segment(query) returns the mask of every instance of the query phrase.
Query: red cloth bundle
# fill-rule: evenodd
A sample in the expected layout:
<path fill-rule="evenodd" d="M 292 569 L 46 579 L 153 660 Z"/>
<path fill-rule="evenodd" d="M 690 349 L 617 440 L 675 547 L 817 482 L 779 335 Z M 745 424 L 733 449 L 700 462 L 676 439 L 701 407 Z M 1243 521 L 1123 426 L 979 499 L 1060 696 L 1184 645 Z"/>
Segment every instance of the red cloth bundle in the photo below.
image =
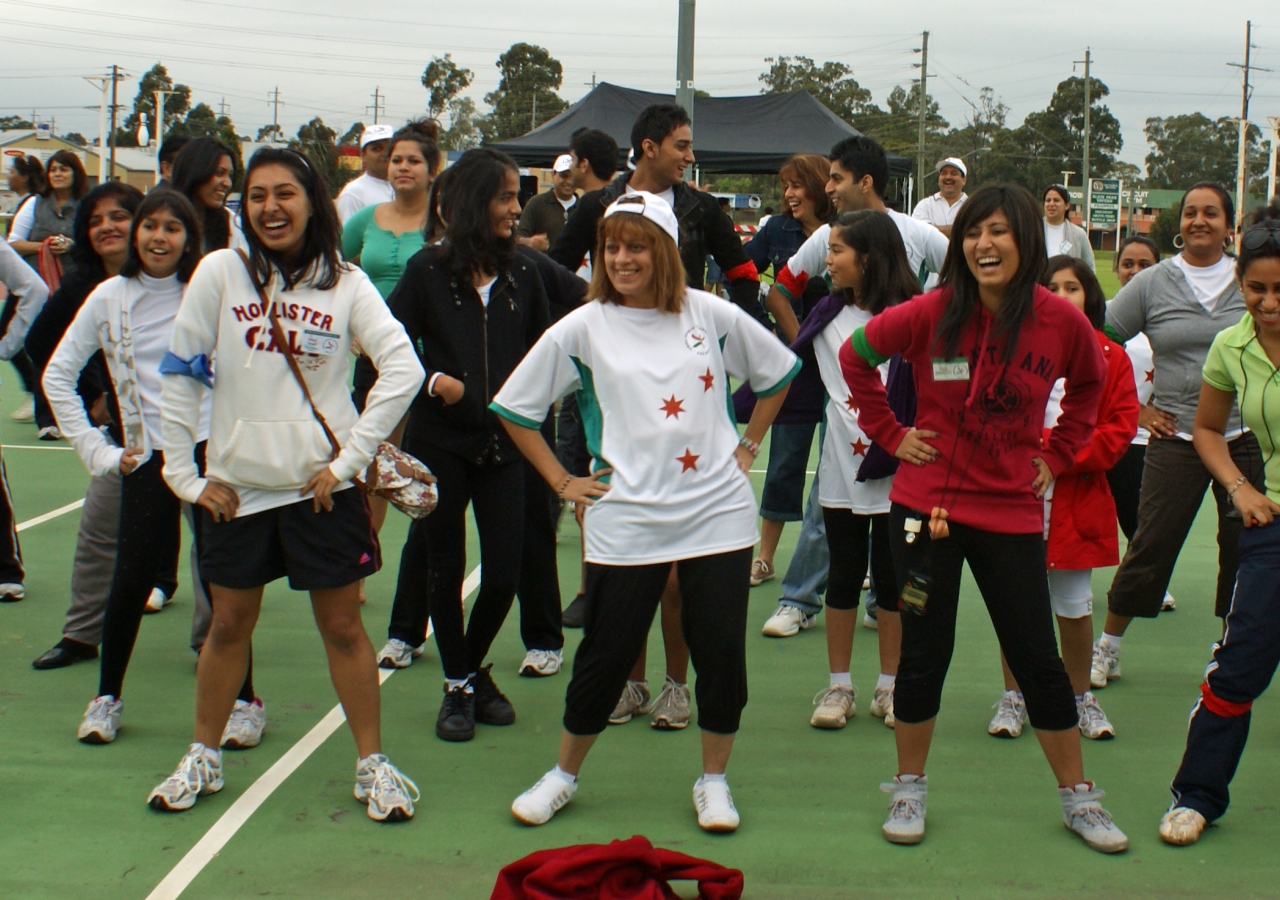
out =
<path fill-rule="evenodd" d="M 588 844 L 538 851 L 505 867 L 499 874 L 491 900 L 678 900 L 668 884 L 668 880 L 694 880 L 698 882 L 700 900 L 739 900 L 743 892 L 743 876 L 741 871 L 676 852 L 655 847 L 643 836 L 635 836 L 627 840 L 616 840 L 606 845 Z"/>
<path fill-rule="evenodd" d="M 45 282 L 51 295 L 58 290 L 63 272 L 60 260 L 52 251 L 52 241 L 55 239 L 51 236 L 47 238 L 41 243 L 37 258 L 38 266 L 38 273 Z"/>

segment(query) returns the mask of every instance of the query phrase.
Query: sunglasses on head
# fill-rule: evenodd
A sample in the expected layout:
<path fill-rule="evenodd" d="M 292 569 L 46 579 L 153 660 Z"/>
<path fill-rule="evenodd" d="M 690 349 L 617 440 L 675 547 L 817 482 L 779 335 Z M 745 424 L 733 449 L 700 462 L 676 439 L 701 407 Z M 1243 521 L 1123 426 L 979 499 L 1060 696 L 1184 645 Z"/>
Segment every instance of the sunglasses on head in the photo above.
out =
<path fill-rule="evenodd" d="M 1269 219 L 1264 222 L 1250 227 L 1244 234 L 1240 243 L 1241 249 L 1252 252 L 1260 249 L 1269 242 L 1280 251 L 1280 219 Z"/>

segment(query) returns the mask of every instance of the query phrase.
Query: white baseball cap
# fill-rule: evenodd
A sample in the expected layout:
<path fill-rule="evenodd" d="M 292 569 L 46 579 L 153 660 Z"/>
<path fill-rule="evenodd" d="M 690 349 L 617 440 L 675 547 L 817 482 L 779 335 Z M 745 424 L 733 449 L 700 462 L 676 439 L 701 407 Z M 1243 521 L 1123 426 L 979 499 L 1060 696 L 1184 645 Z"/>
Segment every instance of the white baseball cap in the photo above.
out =
<path fill-rule="evenodd" d="M 952 157 L 948 157 L 941 160 L 936 167 L 939 173 L 944 166 L 951 166 L 955 168 L 960 172 L 962 176 L 967 178 L 967 169 L 961 158 Z"/>
<path fill-rule="evenodd" d="M 376 124 L 365 128 L 361 135 L 360 146 L 362 150 L 367 144 L 378 141 L 388 140 L 394 135 L 394 130 L 390 125 L 380 124 Z"/>
<path fill-rule="evenodd" d="M 656 224 L 678 244 L 679 240 L 679 229 L 677 220 L 670 204 L 664 199 L 652 193 L 639 191 L 625 194 L 612 203 L 604 212 L 605 219 L 617 213 L 627 213 L 640 215 Z"/>
<path fill-rule="evenodd" d="M 573 165 L 573 160 L 571 155 L 567 154 L 562 154 L 556 158 L 552 167 L 554 172 L 559 173 L 570 171 Z"/>

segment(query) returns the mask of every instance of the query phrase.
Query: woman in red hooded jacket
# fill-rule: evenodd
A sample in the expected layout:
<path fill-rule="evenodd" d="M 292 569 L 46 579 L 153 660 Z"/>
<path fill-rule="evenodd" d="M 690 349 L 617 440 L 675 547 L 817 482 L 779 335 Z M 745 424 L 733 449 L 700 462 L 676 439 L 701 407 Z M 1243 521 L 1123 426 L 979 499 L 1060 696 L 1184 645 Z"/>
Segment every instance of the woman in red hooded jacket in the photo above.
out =
<path fill-rule="evenodd" d="M 1132 366 L 1124 347 L 1105 336 L 1101 330 L 1105 312 L 1105 297 L 1093 273 L 1083 261 L 1061 254 L 1048 260 L 1041 283 L 1082 310 L 1094 328 L 1107 366 L 1093 436 L 1077 453 L 1071 467 L 1059 475 L 1045 493 L 1046 560 L 1051 602 L 1058 626 L 1062 657 L 1074 691 L 1081 735 L 1090 739 L 1111 739 L 1116 733 L 1089 688 L 1092 638 L 1092 604 L 1091 575 L 1094 568 L 1118 565 L 1119 558 L 1114 501 L 1105 473 L 1121 459 L 1135 435 L 1140 408 L 1133 378 Z M 1003 659 L 1005 690 L 987 730 L 994 736 L 1012 738 L 1020 735 L 1026 714 L 1022 693 Z M 1058 380 L 1045 411 L 1045 445 L 1058 416 L 1064 385 Z"/>

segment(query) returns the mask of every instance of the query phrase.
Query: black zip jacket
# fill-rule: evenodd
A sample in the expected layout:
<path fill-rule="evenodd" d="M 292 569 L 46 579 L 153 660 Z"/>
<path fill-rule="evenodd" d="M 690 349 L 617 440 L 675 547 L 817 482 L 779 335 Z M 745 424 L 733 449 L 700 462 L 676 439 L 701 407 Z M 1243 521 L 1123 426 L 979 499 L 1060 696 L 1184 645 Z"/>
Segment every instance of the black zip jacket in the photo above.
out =
<path fill-rule="evenodd" d="M 674 186 L 674 211 L 679 224 L 680 252 L 688 286 L 703 290 L 705 282 L 706 257 L 710 255 L 727 275 L 733 274 L 727 285 L 730 299 L 767 328 L 773 330 L 760 300 L 758 274 L 729 218 L 712 195 L 680 183 Z M 552 259 L 571 270 L 578 270 L 588 254 L 594 251 L 598 225 L 606 208 L 615 200 L 624 195 L 631 172 L 625 172 L 605 187 L 585 194 L 571 211 L 565 225 L 548 252 Z"/>
<path fill-rule="evenodd" d="M 457 454 L 475 465 L 513 463 L 522 459 L 497 416 L 488 410 L 488 405 L 512 371 L 545 330 L 549 321 L 547 296 L 534 264 L 518 254 L 509 270 L 498 274 L 492 287 L 488 307 L 483 305 L 475 289 L 449 272 L 440 260 L 439 247 L 428 247 L 413 256 L 387 302 L 393 314 L 403 324 L 428 378 L 411 406 L 405 439 L 407 452 L 422 443 Z M 429 382 L 437 371 L 464 382 L 464 397 L 454 405 L 446 405 L 441 398 L 427 395 Z"/>

